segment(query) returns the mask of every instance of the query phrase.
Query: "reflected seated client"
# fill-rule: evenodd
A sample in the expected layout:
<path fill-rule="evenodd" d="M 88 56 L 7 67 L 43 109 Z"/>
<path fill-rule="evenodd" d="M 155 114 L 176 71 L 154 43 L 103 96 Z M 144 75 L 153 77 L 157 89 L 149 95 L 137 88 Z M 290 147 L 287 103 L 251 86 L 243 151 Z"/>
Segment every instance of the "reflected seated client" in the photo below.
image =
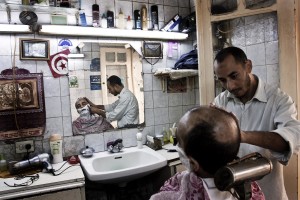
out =
<path fill-rule="evenodd" d="M 78 99 L 75 104 L 77 111 L 80 115 L 77 119 L 72 122 L 73 135 L 79 135 L 93 133 L 98 133 L 113 129 L 113 127 L 106 119 L 101 116 L 93 114 L 91 114 L 90 110 L 90 106 L 88 103 L 85 98 L 78 98 Z"/>

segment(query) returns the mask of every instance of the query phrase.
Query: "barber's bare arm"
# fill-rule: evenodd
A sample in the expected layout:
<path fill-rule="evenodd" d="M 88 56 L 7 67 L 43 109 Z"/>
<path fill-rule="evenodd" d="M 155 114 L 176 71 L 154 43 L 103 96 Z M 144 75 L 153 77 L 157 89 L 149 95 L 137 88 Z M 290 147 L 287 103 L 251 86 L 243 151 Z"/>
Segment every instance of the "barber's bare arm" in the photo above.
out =
<path fill-rule="evenodd" d="M 90 109 L 91 109 L 91 113 L 95 114 L 95 113 L 102 116 L 104 118 L 106 118 L 106 115 L 104 110 L 102 109 L 97 108 L 99 107 L 91 106 Z"/>
<path fill-rule="evenodd" d="M 97 105 L 92 102 L 86 97 L 85 98 L 88 103 L 89 103 L 91 107 L 95 107 L 102 110 L 105 110 L 104 105 Z M 97 112 L 97 114 L 98 114 L 98 113 Z"/>
<path fill-rule="evenodd" d="M 276 152 L 282 153 L 288 151 L 289 151 L 289 146 L 288 142 L 283 139 L 280 135 L 274 132 L 256 131 L 241 131 L 241 141 L 242 143 L 246 143 L 262 147 L 263 148 L 269 149 Z"/>

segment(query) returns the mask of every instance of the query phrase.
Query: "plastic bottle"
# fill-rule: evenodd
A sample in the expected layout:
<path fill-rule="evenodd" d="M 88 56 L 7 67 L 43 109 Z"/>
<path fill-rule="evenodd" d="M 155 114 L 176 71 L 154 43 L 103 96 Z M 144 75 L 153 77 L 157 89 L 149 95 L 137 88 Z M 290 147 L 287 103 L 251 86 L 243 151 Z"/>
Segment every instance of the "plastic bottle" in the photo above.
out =
<path fill-rule="evenodd" d="M 50 147 L 51 153 L 53 157 L 53 159 L 52 163 L 54 164 L 63 162 L 62 153 L 62 138 L 60 134 L 52 134 L 50 137 Z"/>
<path fill-rule="evenodd" d="M 156 5 L 152 5 L 151 8 L 151 16 L 152 28 L 153 30 L 157 30 L 159 29 L 158 22 L 158 6 Z"/>
<path fill-rule="evenodd" d="M 92 17 L 93 21 L 92 23 L 93 27 L 99 27 L 100 22 L 99 19 L 100 18 L 99 13 L 99 5 L 97 4 L 93 4 L 92 7 Z"/>
<path fill-rule="evenodd" d="M 108 28 L 107 25 L 107 19 L 105 14 L 103 13 L 102 17 L 101 18 L 101 27 L 104 28 Z"/>
<path fill-rule="evenodd" d="M 136 135 L 137 141 L 137 146 L 139 149 L 143 148 L 142 139 L 142 133 L 139 131 L 141 130 L 139 130 Z"/>
<path fill-rule="evenodd" d="M 130 16 L 128 16 L 127 19 L 126 23 L 127 21 L 126 25 L 126 29 L 131 30 L 133 28 L 133 24 Z"/>
<path fill-rule="evenodd" d="M 169 135 L 167 131 L 166 132 L 165 128 L 164 126 L 162 134 L 163 136 L 164 144 L 170 143 L 169 142 Z"/>
<path fill-rule="evenodd" d="M 7 161 L 5 160 L 3 155 L 1 153 L 0 155 L 0 172 L 8 171 L 7 170 Z"/>
<path fill-rule="evenodd" d="M 142 30 L 148 30 L 148 26 L 147 15 L 147 9 L 145 5 L 143 5 L 141 9 L 141 16 L 142 26 Z"/>
<path fill-rule="evenodd" d="M 118 15 L 117 26 L 117 28 L 122 29 L 126 28 L 125 27 L 125 18 L 123 13 L 120 7 L 120 11 Z"/>
<path fill-rule="evenodd" d="M 134 15 L 135 29 L 141 29 L 141 21 L 140 10 L 134 10 Z"/>
<path fill-rule="evenodd" d="M 81 23 L 81 26 L 87 26 L 86 18 L 85 14 L 83 10 L 80 10 L 79 14 Z"/>
<path fill-rule="evenodd" d="M 114 26 L 114 12 L 113 11 L 109 11 L 108 9 L 107 14 L 107 27 L 109 28 L 113 28 Z"/>

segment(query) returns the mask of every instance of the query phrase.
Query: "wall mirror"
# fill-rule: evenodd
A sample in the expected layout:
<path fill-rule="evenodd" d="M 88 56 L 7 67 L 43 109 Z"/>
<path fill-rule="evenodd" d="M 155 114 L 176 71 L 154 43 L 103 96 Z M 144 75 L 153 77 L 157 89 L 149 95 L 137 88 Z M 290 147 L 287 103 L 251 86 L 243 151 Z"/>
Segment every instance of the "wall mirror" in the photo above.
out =
<path fill-rule="evenodd" d="M 125 88 L 126 88 L 133 92 L 137 99 L 139 104 L 139 122 L 144 123 L 144 97 L 143 88 L 142 65 L 141 57 L 130 44 L 118 43 L 108 43 L 84 42 L 81 46 L 79 53 L 84 55 L 83 58 L 80 56 L 70 56 L 68 61 L 69 71 L 70 105 L 71 103 L 71 114 L 73 125 L 73 135 L 95 133 L 99 133 L 105 131 L 110 131 L 105 128 L 98 126 L 105 126 L 106 122 L 100 122 L 92 121 L 82 125 L 80 124 L 76 126 L 81 126 L 80 131 L 78 128 L 74 128 L 74 122 L 79 123 L 78 117 L 80 117 L 75 106 L 77 99 L 81 97 L 86 97 L 92 101 L 95 105 L 104 105 L 111 104 L 119 98 L 113 95 L 108 92 L 106 80 L 112 75 L 116 75 L 120 77 Z M 115 121 L 110 124 L 115 128 L 117 128 L 117 122 Z"/>

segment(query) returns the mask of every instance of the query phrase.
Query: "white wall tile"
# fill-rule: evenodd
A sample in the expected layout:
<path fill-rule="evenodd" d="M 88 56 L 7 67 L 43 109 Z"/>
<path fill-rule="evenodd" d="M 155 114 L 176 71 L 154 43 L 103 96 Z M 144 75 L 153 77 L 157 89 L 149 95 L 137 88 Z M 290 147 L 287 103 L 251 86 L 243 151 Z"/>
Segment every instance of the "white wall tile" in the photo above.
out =
<path fill-rule="evenodd" d="M 130 147 L 135 146 L 137 145 L 136 134 L 138 131 L 137 127 L 132 129 L 122 129 L 122 135 L 123 143 L 124 147 Z"/>
<path fill-rule="evenodd" d="M 152 91 L 153 89 L 152 85 L 152 81 L 153 75 L 151 74 L 144 74 L 144 91 Z"/>
<path fill-rule="evenodd" d="M 45 97 L 59 97 L 61 93 L 60 88 L 60 83 L 59 78 L 48 77 L 44 77 L 44 85 Z"/>
<path fill-rule="evenodd" d="M 47 118 L 46 121 L 46 128 L 44 138 L 48 138 L 52 135 L 51 134 L 57 133 L 63 136 L 63 132 L 62 117 L 56 117 L 52 118 Z"/>
<path fill-rule="evenodd" d="M 161 91 L 153 91 L 153 98 L 154 108 L 168 107 L 168 96 L 166 92 L 164 93 Z"/>
<path fill-rule="evenodd" d="M 56 117 L 60 117 L 62 115 L 61 106 L 61 97 L 47 97 L 45 98 L 46 114 L 46 118 Z"/>
<path fill-rule="evenodd" d="M 168 93 L 169 105 L 168 103 L 169 108 L 171 106 L 178 106 L 183 105 L 183 93 Z"/>
<path fill-rule="evenodd" d="M 266 45 L 266 64 L 277 64 L 279 61 L 278 56 L 279 58 L 278 47 L 278 41 L 271 41 L 273 42 L 268 42 L 264 45 Z"/>
<path fill-rule="evenodd" d="M 73 135 L 72 130 L 72 120 L 70 116 L 64 116 L 63 119 L 63 131 L 64 137 L 68 136 L 72 136 Z"/>
<path fill-rule="evenodd" d="M 144 100 L 145 100 L 144 104 L 145 108 L 153 108 L 153 92 L 151 91 L 147 92 L 146 90 L 144 93 Z"/>
<path fill-rule="evenodd" d="M 99 134 L 89 134 L 85 135 L 85 146 L 88 146 L 94 148 L 95 152 L 99 152 L 104 151 L 104 138 L 103 133 Z"/>
<path fill-rule="evenodd" d="M 258 66 L 265 65 L 266 61 L 265 50 L 265 45 L 264 43 L 260 43 L 262 44 L 258 44 L 249 46 L 246 47 L 247 51 L 247 56 L 252 62 L 253 66 Z"/>
<path fill-rule="evenodd" d="M 74 109 L 75 109 L 75 106 L 74 105 L 70 105 L 70 96 L 62 96 L 61 98 L 62 112 L 62 116 L 71 116 L 71 111 L 69 110 Z"/>
<path fill-rule="evenodd" d="M 168 107 L 165 107 L 161 108 L 154 108 L 154 115 L 155 121 L 154 119 L 155 125 L 161 124 L 165 124 L 169 123 L 169 116 Z"/>
<path fill-rule="evenodd" d="M 275 65 L 268 65 L 266 66 L 267 70 L 267 83 L 271 85 L 279 87 L 280 85 L 280 83 L 279 68 L 278 64 L 273 64 Z"/>
<path fill-rule="evenodd" d="M 14 37 L 10 38 L 12 37 L 9 35 L 1 35 L 0 40 L 0 41 L 2 48 L 0 48 L 0 56 L 7 55 L 11 55 L 15 52 L 14 51 L 16 47 L 16 51 L 18 51 L 18 46 L 15 47 L 15 46 Z M 3 48 L 4 47 L 6 48 Z"/>
<path fill-rule="evenodd" d="M 177 13 L 178 15 L 178 7 L 170 6 L 164 6 L 164 17 L 165 15 L 164 19 L 165 23 L 169 22 Z"/>
<path fill-rule="evenodd" d="M 169 107 L 169 123 L 174 124 L 172 123 L 177 123 L 183 115 L 183 107 L 181 106 L 177 106 L 175 107 Z"/>
<path fill-rule="evenodd" d="M 252 70 L 252 73 L 256 75 L 260 78 L 265 82 L 267 82 L 267 70 L 266 66 L 254 66 Z"/>
<path fill-rule="evenodd" d="M 146 107 L 145 112 L 145 116 L 146 126 L 153 126 L 154 124 L 154 114 L 153 109 L 147 109 Z"/>
<path fill-rule="evenodd" d="M 246 46 L 247 45 L 249 45 L 256 44 L 264 42 L 264 37 L 265 39 L 264 32 L 264 23 L 261 21 L 257 22 L 259 23 L 253 23 L 245 26 Z"/>

